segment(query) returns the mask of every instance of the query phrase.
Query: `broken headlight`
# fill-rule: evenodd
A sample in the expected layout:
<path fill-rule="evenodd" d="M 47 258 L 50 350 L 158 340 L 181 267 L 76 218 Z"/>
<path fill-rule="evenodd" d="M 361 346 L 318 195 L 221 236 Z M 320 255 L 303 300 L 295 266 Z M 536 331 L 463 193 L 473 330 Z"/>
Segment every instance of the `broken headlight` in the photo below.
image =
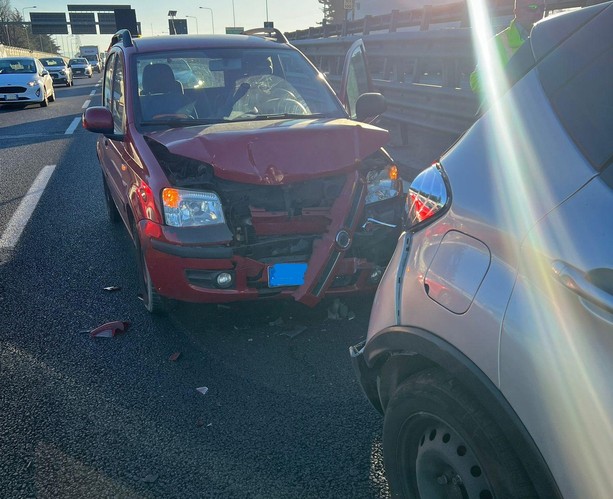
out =
<path fill-rule="evenodd" d="M 164 218 L 167 225 L 178 227 L 197 226 L 204 226 L 225 223 L 221 201 L 216 193 L 212 192 L 204 192 L 170 188 L 163 189 L 162 197 L 164 212 Z"/>
<path fill-rule="evenodd" d="M 367 175 L 367 188 L 366 205 L 371 204 L 398 196 L 401 191 L 401 181 L 398 174 L 398 168 L 394 165 L 390 165 L 382 169 L 370 170 Z"/>

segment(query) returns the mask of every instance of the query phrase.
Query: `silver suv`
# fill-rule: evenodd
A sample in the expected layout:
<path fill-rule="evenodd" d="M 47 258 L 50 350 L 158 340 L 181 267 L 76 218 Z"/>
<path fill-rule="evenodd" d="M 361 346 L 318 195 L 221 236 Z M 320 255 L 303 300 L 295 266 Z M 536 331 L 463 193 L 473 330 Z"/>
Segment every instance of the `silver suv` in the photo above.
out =
<path fill-rule="evenodd" d="M 553 17 L 536 24 L 529 40 L 512 59 L 507 76 L 511 83 L 456 144 L 412 182 L 407 200 L 406 226 L 375 297 L 366 341 L 351 348 L 352 360 L 363 389 L 371 403 L 384 414 L 383 451 L 389 486 L 396 497 L 526 498 L 530 497 L 611 498 L 613 481 L 610 465 L 613 454 L 613 45 L 613 4 L 608 2 Z"/>

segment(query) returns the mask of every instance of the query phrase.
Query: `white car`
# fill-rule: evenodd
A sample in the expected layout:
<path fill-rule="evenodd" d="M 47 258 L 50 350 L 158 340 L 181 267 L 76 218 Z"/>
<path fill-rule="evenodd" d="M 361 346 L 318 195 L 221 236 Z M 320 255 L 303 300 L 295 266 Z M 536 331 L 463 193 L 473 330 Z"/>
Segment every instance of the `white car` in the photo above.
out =
<path fill-rule="evenodd" d="M 41 107 L 46 107 L 50 101 L 55 101 L 55 93 L 53 85 L 53 79 L 38 59 L 30 57 L 8 57 L 0 59 L 0 105 L 25 105 L 31 103 L 39 103 Z"/>

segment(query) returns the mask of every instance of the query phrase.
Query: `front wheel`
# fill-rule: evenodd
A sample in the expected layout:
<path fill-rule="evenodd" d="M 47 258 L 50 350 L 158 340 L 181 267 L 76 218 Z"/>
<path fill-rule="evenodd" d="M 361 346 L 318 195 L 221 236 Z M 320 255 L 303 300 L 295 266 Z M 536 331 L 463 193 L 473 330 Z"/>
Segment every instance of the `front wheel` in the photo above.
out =
<path fill-rule="evenodd" d="M 431 499 L 456 498 L 460 499 L 525 498 L 537 498 L 536 493 L 520 461 L 511 448 L 509 443 L 499 427 L 456 379 L 439 369 L 429 369 L 409 377 L 395 392 L 385 412 L 383 439 L 383 452 L 387 478 L 394 497 Z"/>
<path fill-rule="evenodd" d="M 159 295 L 155 289 L 150 274 L 140 242 L 139 235 L 134 223 L 132 226 L 132 234 L 134 239 L 135 253 L 137 264 L 138 279 L 139 281 L 140 296 L 146 309 L 152 314 L 157 315 L 166 315 L 171 309 L 171 301 Z"/>
<path fill-rule="evenodd" d="M 47 91 L 45 87 L 43 90 L 43 99 L 40 103 L 40 107 L 48 107 L 49 103 L 49 98 L 48 100 Z"/>

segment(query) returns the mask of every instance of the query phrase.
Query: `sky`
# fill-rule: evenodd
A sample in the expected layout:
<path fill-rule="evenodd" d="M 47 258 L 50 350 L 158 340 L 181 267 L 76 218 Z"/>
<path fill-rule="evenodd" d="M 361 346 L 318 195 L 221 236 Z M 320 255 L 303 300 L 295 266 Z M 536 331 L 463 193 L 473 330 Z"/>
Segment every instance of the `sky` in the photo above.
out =
<path fill-rule="evenodd" d="M 11 0 L 11 6 L 24 13 L 29 22 L 29 12 L 68 12 L 67 5 L 130 5 L 136 12 L 137 21 L 140 21 L 143 36 L 156 36 L 168 34 L 168 13 L 170 9 L 177 11 L 176 19 L 187 19 L 189 33 L 211 33 L 214 25 L 216 34 L 225 33 L 225 27 L 233 26 L 235 17 L 236 25 L 248 29 L 263 26 L 268 9 L 268 20 L 274 22 L 275 27 L 284 32 L 307 28 L 321 22 L 323 15 L 319 0 L 174 0 L 170 2 L 163 2 L 159 0 L 118 0 L 107 2 L 100 0 L 70 0 L 65 3 L 54 0 Z M 111 35 L 79 35 L 81 45 L 98 45 L 102 48 L 107 48 Z M 56 36 L 57 43 L 66 51 L 75 46 L 75 40 L 70 40 L 70 36 Z M 30 8 L 36 4 L 36 9 Z"/>

